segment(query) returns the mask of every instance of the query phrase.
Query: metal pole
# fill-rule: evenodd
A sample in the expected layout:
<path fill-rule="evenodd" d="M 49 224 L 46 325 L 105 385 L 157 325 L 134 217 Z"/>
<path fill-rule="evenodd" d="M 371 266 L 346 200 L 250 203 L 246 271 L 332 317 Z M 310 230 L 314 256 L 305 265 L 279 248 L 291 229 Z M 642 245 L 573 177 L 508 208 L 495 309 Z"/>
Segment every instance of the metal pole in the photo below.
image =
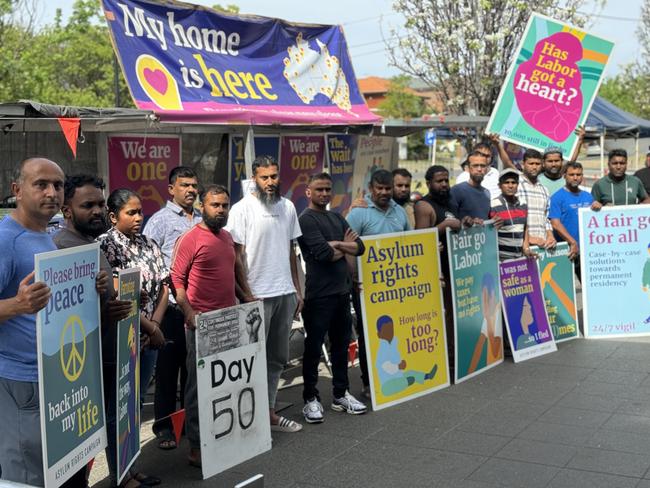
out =
<path fill-rule="evenodd" d="M 432 166 L 436 164 L 436 150 L 437 140 L 437 136 L 434 139 L 432 147 L 431 145 L 432 151 L 431 164 Z"/>
<path fill-rule="evenodd" d="M 639 137 L 638 132 L 635 136 L 635 163 L 634 167 L 635 171 L 639 169 Z"/>
<path fill-rule="evenodd" d="M 604 129 L 600 136 L 600 177 L 604 176 L 604 150 L 605 136 Z"/>
<path fill-rule="evenodd" d="M 119 68 L 116 54 L 113 58 L 113 64 L 114 98 L 115 107 L 120 107 L 119 82 Z"/>

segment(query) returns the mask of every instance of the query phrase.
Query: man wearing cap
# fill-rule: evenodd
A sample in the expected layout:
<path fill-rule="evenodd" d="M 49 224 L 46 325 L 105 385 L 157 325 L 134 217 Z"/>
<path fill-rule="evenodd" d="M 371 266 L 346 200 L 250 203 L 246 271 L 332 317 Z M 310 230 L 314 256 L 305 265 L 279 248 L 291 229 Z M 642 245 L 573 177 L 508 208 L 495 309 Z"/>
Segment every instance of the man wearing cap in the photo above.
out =
<path fill-rule="evenodd" d="M 611 205 L 615 206 L 626 205 L 632 205 L 640 203 L 650 203 L 650 199 L 642 183 L 637 177 L 626 174 L 627 166 L 627 152 L 623 149 L 615 149 L 609 152 L 608 159 L 608 174 L 597 181 L 593 186 L 591 192 L 595 202 L 594 209 L 599 209 L 604 205 Z"/>
<path fill-rule="evenodd" d="M 562 176 L 563 156 L 561 148 L 556 146 L 550 146 L 543 152 L 543 172 L 539 175 L 538 180 L 548 191 L 551 196 L 557 191 L 561 189 L 564 185 L 564 180 Z"/>
<path fill-rule="evenodd" d="M 636 171 L 634 175 L 641 180 L 646 191 L 646 193 L 650 194 L 650 152 L 646 153 L 645 167 Z"/>
<path fill-rule="evenodd" d="M 499 218 L 503 222 L 498 231 L 499 261 L 530 255 L 527 231 L 527 217 L 528 213 L 526 203 L 522 203 L 517 196 L 520 173 L 516 169 L 508 168 L 499 172 L 499 186 L 501 190 L 501 194 L 491 201 L 491 208 L 489 216 L 494 219 Z"/>

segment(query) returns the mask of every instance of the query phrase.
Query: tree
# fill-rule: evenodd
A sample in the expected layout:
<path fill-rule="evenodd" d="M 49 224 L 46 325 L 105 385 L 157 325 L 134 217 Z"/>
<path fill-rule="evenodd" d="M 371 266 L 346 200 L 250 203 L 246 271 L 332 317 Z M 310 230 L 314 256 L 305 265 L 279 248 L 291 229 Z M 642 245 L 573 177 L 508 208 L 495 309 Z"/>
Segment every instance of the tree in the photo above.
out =
<path fill-rule="evenodd" d="M 378 107 L 384 117 L 397 118 L 401 119 L 406 118 L 418 117 L 422 115 L 425 109 L 423 99 L 408 89 L 410 77 L 406 75 L 399 75 L 392 78 L 389 89 L 384 99 Z"/>
<path fill-rule="evenodd" d="M 640 21 L 637 33 L 640 49 L 640 59 L 624 67 L 621 73 L 604 81 L 600 88 L 599 95 L 626 111 L 644 118 L 650 118 L 650 44 L 650 0 L 644 0 L 641 9 Z"/>
<path fill-rule="evenodd" d="M 2 37 L 2 49 L 0 53 L 0 100 L 34 99 L 46 103 L 84 106 L 111 107 L 115 105 L 114 74 L 114 55 L 109 36 L 108 28 L 103 18 L 100 5 L 94 0 L 76 0 L 70 18 L 63 24 L 60 10 L 52 23 L 46 25 L 36 32 L 22 22 L 12 22 Z M 120 106 L 133 107 L 123 75 L 118 72 L 118 83 Z"/>
<path fill-rule="evenodd" d="M 599 91 L 600 96 L 622 109 L 643 118 L 650 119 L 650 72 L 644 72 L 638 64 L 630 64 L 625 66 L 623 71 L 616 76 L 606 79 L 602 84 Z"/>
<path fill-rule="evenodd" d="M 532 10 L 570 23 L 579 27 L 584 25 L 586 19 L 576 11 L 585 0 L 539 0 L 535 2 L 519 0 L 395 0 L 394 9 L 405 17 L 404 33 L 394 32 L 387 44 L 391 64 L 405 72 L 420 79 L 439 90 L 450 113 L 489 115 L 495 102 Z M 391 39 L 398 39 L 397 44 L 391 44 Z"/>

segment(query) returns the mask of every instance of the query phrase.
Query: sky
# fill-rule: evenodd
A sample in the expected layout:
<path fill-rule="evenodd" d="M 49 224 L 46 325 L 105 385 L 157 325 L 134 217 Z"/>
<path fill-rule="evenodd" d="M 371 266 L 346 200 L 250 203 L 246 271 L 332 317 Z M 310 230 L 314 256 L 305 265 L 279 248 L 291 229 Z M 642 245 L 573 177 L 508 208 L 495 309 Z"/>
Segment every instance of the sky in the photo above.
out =
<path fill-rule="evenodd" d="M 342 24 L 357 78 L 372 76 L 390 77 L 401 73 L 396 68 L 389 66 L 384 39 L 390 39 L 392 30 L 400 31 L 404 18 L 392 10 L 392 0 L 328 0 L 324 3 L 300 0 L 227 0 L 223 1 L 205 0 L 191 0 L 191 3 L 210 5 L 217 3 L 238 5 L 241 13 L 254 14 L 285 19 L 289 21 L 328 24 Z M 589 1 L 580 11 L 588 14 L 592 21 L 588 28 L 590 32 L 612 41 L 616 44 L 605 75 L 610 76 L 620 73 L 620 67 L 635 60 L 639 50 L 635 32 L 638 22 L 642 0 L 626 0 L 625 8 L 621 8 L 621 3 L 616 0 L 609 0 L 604 8 L 595 10 L 593 6 L 593 1 Z M 40 22 L 47 23 L 52 19 L 56 8 L 61 8 L 65 18 L 72 9 L 73 0 L 40 0 L 41 9 Z"/>

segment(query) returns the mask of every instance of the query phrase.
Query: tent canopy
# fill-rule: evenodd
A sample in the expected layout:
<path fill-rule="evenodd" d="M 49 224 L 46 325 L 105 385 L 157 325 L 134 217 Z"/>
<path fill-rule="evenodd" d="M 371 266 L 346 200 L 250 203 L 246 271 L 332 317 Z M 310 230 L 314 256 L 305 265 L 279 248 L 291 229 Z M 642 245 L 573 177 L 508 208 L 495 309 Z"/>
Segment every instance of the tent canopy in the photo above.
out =
<path fill-rule="evenodd" d="M 600 134 L 604 133 L 609 136 L 618 137 L 650 137 L 650 121 L 642 119 L 619 108 L 610 102 L 600 97 L 596 97 L 586 121 L 585 126 L 587 132 Z"/>

